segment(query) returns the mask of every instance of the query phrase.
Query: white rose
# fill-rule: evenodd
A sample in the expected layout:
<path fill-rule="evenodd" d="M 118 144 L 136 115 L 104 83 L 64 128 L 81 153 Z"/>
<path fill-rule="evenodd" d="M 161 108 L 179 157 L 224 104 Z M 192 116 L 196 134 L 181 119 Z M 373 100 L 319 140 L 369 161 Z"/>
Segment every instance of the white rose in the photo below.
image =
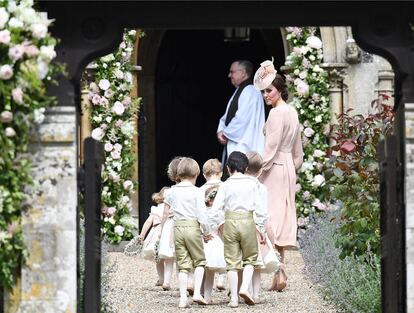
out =
<path fill-rule="evenodd" d="M 308 127 L 304 129 L 304 135 L 309 138 L 312 136 L 314 136 L 312 135 L 316 132 L 311 128 Z"/>
<path fill-rule="evenodd" d="M 319 66 L 319 65 L 315 65 L 312 70 L 315 72 L 320 72 L 324 70 Z"/>
<path fill-rule="evenodd" d="M 300 48 L 303 55 L 304 55 L 310 50 L 309 47 L 305 46 L 301 46 Z"/>
<path fill-rule="evenodd" d="M 131 73 L 130 72 L 126 72 L 124 75 L 125 82 L 126 80 L 128 83 L 132 83 L 132 79 L 133 77 Z"/>
<path fill-rule="evenodd" d="M 115 214 L 116 210 L 116 208 L 114 207 L 110 207 L 108 208 L 107 208 L 106 212 L 111 216 L 113 216 Z"/>
<path fill-rule="evenodd" d="M 105 118 L 105 120 L 108 124 L 109 123 L 112 121 L 112 117 L 110 116 L 109 116 Z"/>
<path fill-rule="evenodd" d="M 20 7 L 16 15 L 17 16 L 25 23 L 29 25 L 31 24 L 38 23 L 39 20 L 38 15 L 35 10 L 31 7 L 22 8 Z"/>
<path fill-rule="evenodd" d="M 6 29 L 7 30 L 4 30 L 0 31 L 0 43 L 8 44 L 10 41 L 11 40 L 10 31 Z"/>
<path fill-rule="evenodd" d="M 100 79 L 98 86 L 99 84 L 99 88 L 101 88 L 103 90 L 107 90 L 110 86 L 110 82 L 106 79 L 102 79 L 101 81 Z"/>
<path fill-rule="evenodd" d="M 316 123 L 318 123 L 322 122 L 322 116 L 321 115 L 317 115 L 314 120 L 315 120 Z"/>
<path fill-rule="evenodd" d="M 117 101 L 116 101 L 112 109 L 113 112 L 118 115 L 122 115 L 124 113 L 125 109 L 124 105 L 121 102 Z"/>
<path fill-rule="evenodd" d="M 40 49 L 40 56 L 46 59 L 47 60 L 51 60 L 55 58 L 56 57 L 56 53 L 53 45 L 49 45 L 51 46 L 41 46 Z"/>
<path fill-rule="evenodd" d="M 45 108 L 41 108 L 39 109 L 35 109 L 33 112 L 34 122 L 37 124 L 42 124 L 45 118 L 44 111 L 45 113 Z"/>
<path fill-rule="evenodd" d="M 136 34 L 136 30 L 131 30 L 127 33 L 131 36 L 135 36 Z"/>
<path fill-rule="evenodd" d="M 38 58 L 37 67 L 38 73 L 38 77 L 41 81 L 42 80 L 47 76 L 48 72 L 48 63 L 39 59 Z"/>
<path fill-rule="evenodd" d="M 124 227 L 120 225 L 116 225 L 114 229 L 114 232 L 120 236 L 122 236 L 124 232 Z"/>
<path fill-rule="evenodd" d="M 12 0 L 10 0 L 8 1 L 8 5 L 7 9 L 9 13 L 10 12 L 12 13 L 16 11 L 17 7 L 16 2 Z"/>
<path fill-rule="evenodd" d="M 5 64 L 0 67 L 0 79 L 5 80 L 6 80 L 10 79 L 13 75 L 13 69 L 11 65 Z"/>
<path fill-rule="evenodd" d="M 118 69 L 114 71 L 114 74 L 117 79 L 123 79 L 124 77 L 124 76 L 123 72 L 119 69 Z"/>
<path fill-rule="evenodd" d="M 132 123 L 128 122 L 129 123 L 124 123 L 121 127 L 121 132 L 125 135 L 130 138 L 132 138 L 134 134 L 134 126 L 133 128 Z"/>
<path fill-rule="evenodd" d="M 314 49 L 321 49 L 322 47 L 322 42 L 318 37 L 314 36 L 311 36 L 307 38 L 306 41 L 307 46 Z"/>
<path fill-rule="evenodd" d="M 316 60 L 314 59 L 316 59 L 314 55 L 310 55 L 309 58 L 309 60 L 314 61 Z"/>
<path fill-rule="evenodd" d="M 10 28 L 22 28 L 24 25 L 22 21 L 14 17 L 13 17 L 9 20 L 8 24 Z"/>
<path fill-rule="evenodd" d="M 99 141 L 104 137 L 104 131 L 99 127 L 98 127 L 94 129 L 91 134 L 92 138 Z"/>
<path fill-rule="evenodd" d="M 307 76 L 307 71 L 303 71 L 299 73 L 299 77 L 302 79 L 305 79 Z"/>
<path fill-rule="evenodd" d="M 48 27 L 43 24 L 32 24 L 31 26 L 32 36 L 38 39 L 45 38 L 47 34 L 48 29 L 46 28 Z"/>
<path fill-rule="evenodd" d="M 294 71 L 294 75 L 297 75 L 295 76 L 299 75 L 300 72 L 299 69 L 295 69 Z"/>
<path fill-rule="evenodd" d="M 9 14 L 4 7 L 1 7 L 0 10 L 0 28 L 4 28 L 4 27 L 9 19 Z"/>
<path fill-rule="evenodd" d="M 312 184 L 313 187 L 318 187 L 322 185 L 325 181 L 325 179 L 323 175 L 319 174 L 315 176 L 314 177 Z"/>
<path fill-rule="evenodd" d="M 15 130 L 13 128 L 9 127 L 8 126 L 5 130 L 5 135 L 8 137 L 14 137 L 16 134 Z"/>
<path fill-rule="evenodd" d="M 112 217 L 111 216 L 108 220 L 109 223 L 113 225 L 115 224 L 115 219 Z"/>

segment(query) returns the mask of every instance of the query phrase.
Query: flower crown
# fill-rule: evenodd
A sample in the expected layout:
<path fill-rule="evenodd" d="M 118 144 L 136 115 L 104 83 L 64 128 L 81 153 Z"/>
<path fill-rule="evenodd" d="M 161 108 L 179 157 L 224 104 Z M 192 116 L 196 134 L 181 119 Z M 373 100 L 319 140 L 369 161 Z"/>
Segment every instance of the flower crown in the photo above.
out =
<path fill-rule="evenodd" d="M 274 60 L 272 56 L 272 60 L 267 60 L 261 63 L 259 68 L 256 72 L 254 78 L 254 87 L 258 90 L 262 90 L 268 87 L 272 82 L 275 78 L 277 73 L 276 68 L 275 70 L 273 62 Z"/>

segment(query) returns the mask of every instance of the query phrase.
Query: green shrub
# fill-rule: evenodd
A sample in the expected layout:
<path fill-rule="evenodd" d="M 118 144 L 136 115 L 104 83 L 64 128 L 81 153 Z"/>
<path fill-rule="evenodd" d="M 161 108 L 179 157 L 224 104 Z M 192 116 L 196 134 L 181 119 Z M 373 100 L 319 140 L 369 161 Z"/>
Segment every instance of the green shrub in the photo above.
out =
<path fill-rule="evenodd" d="M 302 253 L 304 258 L 306 273 L 317 286 L 320 291 L 325 295 L 327 299 L 338 306 L 343 312 L 360 313 L 374 313 L 381 312 L 381 295 L 380 258 L 371 252 L 364 255 L 357 256 L 353 255 L 340 258 L 341 249 L 335 246 L 335 241 L 339 239 L 340 235 L 336 234 L 338 229 L 341 227 L 340 222 L 339 211 L 327 214 L 323 217 L 318 217 L 317 220 L 312 221 L 309 227 L 301 237 Z"/>

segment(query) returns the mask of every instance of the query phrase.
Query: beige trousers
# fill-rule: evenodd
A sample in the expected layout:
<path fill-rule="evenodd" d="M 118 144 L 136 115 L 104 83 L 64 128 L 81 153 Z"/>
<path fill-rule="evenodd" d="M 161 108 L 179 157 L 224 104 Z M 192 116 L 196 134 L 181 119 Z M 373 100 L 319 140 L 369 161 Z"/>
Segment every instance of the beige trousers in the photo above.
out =
<path fill-rule="evenodd" d="M 227 211 L 225 214 L 225 220 L 223 233 L 224 253 L 228 271 L 237 271 L 242 269 L 246 265 L 256 265 L 258 254 L 258 246 L 256 236 L 256 228 L 252 211 L 248 212 L 235 212 Z"/>
<path fill-rule="evenodd" d="M 201 266 L 205 266 L 206 262 L 202 240 L 201 233 L 200 225 L 198 221 L 194 220 L 174 220 L 174 239 L 176 260 L 179 272 L 190 272 L 196 267 Z"/>

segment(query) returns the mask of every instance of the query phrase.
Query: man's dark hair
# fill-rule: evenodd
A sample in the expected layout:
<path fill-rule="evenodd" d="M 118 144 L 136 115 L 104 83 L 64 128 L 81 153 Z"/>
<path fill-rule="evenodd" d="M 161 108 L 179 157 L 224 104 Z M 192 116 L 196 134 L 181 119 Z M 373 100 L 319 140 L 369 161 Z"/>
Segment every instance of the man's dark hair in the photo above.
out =
<path fill-rule="evenodd" d="M 229 156 L 227 160 L 226 165 L 228 166 L 230 173 L 234 173 L 234 171 L 240 172 L 244 174 L 248 166 L 249 162 L 247 156 L 243 153 L 239 151 L 233 151 Z"/>
<path fill-rule="evenodd" d="M 253 73 L 253 66 L 252 62 L 251 62 L 247 60 L 237 60 L 238 63 L 240 67 L 241 67 L 245 70 L 248 77 L 252 77 Z"/>

